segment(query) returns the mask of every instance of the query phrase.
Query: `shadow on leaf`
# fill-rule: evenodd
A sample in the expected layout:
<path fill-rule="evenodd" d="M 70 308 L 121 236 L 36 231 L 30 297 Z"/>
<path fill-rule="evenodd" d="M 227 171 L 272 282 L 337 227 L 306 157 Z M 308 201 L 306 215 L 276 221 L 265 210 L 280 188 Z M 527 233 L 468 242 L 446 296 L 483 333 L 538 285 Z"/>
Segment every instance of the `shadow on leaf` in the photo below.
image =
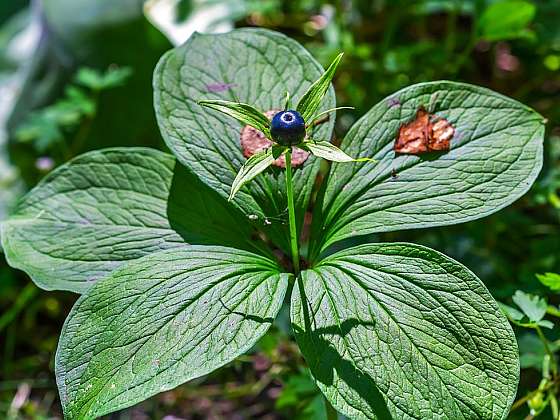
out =
<path fill-rule="evenodd" d="M 340 380 L 355 391 L 370 407 L 375 414 L 378 420 L 391 420 L 392 418 L 383 395 L 378 388 L 373 378 L 358 369 L 353 362 L 342 357 L 332 343 L 324 336 L 337 335 L 344 339 L 350 333 L 353 328 L 360 326 L 375 326 L 374 322 L 358 320 L 354 318 L 348 319 L 337 325 L 313 329 L 310 316 L 308 303 L 300 276 L 298 282 L 304 318 L 304 330 L 292 323 L 295 334 L 312 374 L 316 381 L 327 386 L 335 386 L 334 381 L 335 372 Z"/>
<path fill-rule="evenodd" d="M 218 300 L 223 307 L 227 310 L 229 314 L 233 314 L 238 315 L 242 317 L 246 320 L 250 320 L 256 322 L 260 324 L 264 324 L 266 323 L 271 324 L 274 322 L 275 318 L 271 317 L 264 318 L 259 316 L 253 315 L 238 311 L 231 310 L 228 306 L 225 305 L 225 304 L 220 297 Z"/>
<path fill-rule="evenodd" d="M 183 165 L 176 163 L 169 195 L 167 209 L 167 214 L 171 227 L 189 244 L 230 246 L 239 249 L 247 250 L 265 255 L 270 255 L 263 242 L 259 239 L 256 231 L 245 215 L 244 215 L 216 192 L 204 184 Z"/>

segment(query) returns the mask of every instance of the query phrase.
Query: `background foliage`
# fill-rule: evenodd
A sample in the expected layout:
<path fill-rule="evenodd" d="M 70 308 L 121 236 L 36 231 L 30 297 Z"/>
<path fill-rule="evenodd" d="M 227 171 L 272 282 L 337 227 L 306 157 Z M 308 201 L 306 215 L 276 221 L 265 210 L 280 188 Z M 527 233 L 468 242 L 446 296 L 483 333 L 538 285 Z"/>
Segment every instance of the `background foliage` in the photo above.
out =
<path fill-rule="evenodd" d="M 56 0 L 29 2 L 21 0 L 0 3 L 0 218 L 8 211 L 13 201 L 53 168 L 83 151 L 118 145 L 149 146 L 165 150 L 153 115 L 151 79 L 156 60 L 173 44 L 184 41 L 193 27 L 209 31 L 231 27 L 258 26 L 278 30 L 300 41 L 325 66 L 341 51 L 346 52 L 334 82 L 338 106 L 355 106 L 356 110 L 339 112 L 335 129 L 340 139 L 357 118 L 385 96 L 409 84 L 445 78 L 482 85 L 526 103 L 548 118 L 544 169 L 530 192 L 512 206 L 484 220 L 444 228 L 371 235 L 369 241 L 411 241 L 432 247 L 467 265 L 484 281 L 495 297 L 508 305 L 510 319 L 515 320 L 523 367 L 518 395 L 521 399 L 510 418 L 524 418 L 530 413 L 525 400 L 530 402 L 535 415 L 551 419 L 551 405 L 539 404 L 537 388 L 549 376 L 543 399 L 557 384 L 554 369 L 546 365 L 545 352 L 554 353 L 560 346 L 558 327 L 548 328 L 558 313 L 558 281 L 551 275 L 537 279 L 536 274 L 560 272 L 560 25 L 560 6 L 556 0 L 455 1 L 451 0 L 396 1 L 368 0 L 233 0 L 149 1 L 145 6 L 141 0 Z M 273 328 L 252 352 L 209 376 L 155 397 L 117 416 L 125 418 L 324 418 L 326 409 L 297 351 L 285 307 Z M 54 352 L 62 323 L 77 296 L 69 293 L 39 291 L 22 272 L 11 270 L 2 259 L 0 267 L 0 417 L 41 419 L 62 417 L 53 372 Z M 164 21 L 156 12 L 162 3 L 173 3 L 176 15 Z"/>

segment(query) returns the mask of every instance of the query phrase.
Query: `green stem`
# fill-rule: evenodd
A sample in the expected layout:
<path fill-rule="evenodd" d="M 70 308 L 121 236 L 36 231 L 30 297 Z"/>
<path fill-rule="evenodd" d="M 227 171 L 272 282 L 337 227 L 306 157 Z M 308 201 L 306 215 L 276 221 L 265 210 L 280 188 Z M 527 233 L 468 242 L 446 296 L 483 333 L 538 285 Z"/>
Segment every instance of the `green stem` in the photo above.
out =
<path fill-rule="evenodd" d="M 285 155 L 286 163 L 286 185 L 288 208 L 291 249 L 293 266 L 296 277 L 298 276 L 300 271 L 299 262 L 298 237 L 295 216 L 295 210 L 293 192 L 292 174 L 291 155 L 291 148 L 288 149 Z"/>
<path fill-rule="evenodd" d="M 553 379 L 555 380 L 557 379 L 558 371 L 554 354 L 551 350 L 547 339 L 544 335 L 540 326 L 536 325 L 535 328 L 539 338 L 543 344 L 546 353 L 550 358 L 551 368 L 553 375 Z"/>
<path fill-rule="evenodd" d="M 29 282 L 23 289 L 18 296 L 10 309 L 0 316 L 0 332 L 2 332 L 6 327 L 10 325 L 13 321 L 26 306 L 38 293 L 39 289 L 33 283 Z"/>

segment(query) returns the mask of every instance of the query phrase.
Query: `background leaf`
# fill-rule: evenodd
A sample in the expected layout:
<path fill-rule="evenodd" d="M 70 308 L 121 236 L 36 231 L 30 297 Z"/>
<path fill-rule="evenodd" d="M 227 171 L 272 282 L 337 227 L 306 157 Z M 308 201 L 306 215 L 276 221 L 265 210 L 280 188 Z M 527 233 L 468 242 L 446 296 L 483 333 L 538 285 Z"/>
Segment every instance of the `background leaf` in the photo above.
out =
<path fill-rule="evenodd" d="M 546 286 L 552 291 L 556 291 L 556 292 L 560 291 L 560 274 L 546 272 L 548 273 L 540 274 L 536 274 L 536 276 L 541 283 Z"/>
<path fill-rule="evenodd" d="M 231 361 L 251 348 L 270 326 L 281 306 L 287 286 L 288 274 L 280 274 L 273 262 L 253 254 L 229 248 L 217 247 L 188 246 L 184 249 L 163 251 L 146 257 L 121 268 L 93 288 L 76 303 L 63 328 L 56 359 L 57 381 L 66 418 L 94 418 L 135 404 L 157 393 L 171 389 L 191 379 L 207 374 Z"/>
<path fill-rule="evenodd" d="M 517 290 L 512 298 L 515 303 L 532 322 L 538 322 L 542 320 L 546 313 L 547 307 L 546 300 L 538 296 L 529 294 L 519 290 Z"/>
<path fill-rule="evenodd" d="M 459 263 L 431 249 L 412 244 L 397 243 L 368 245 L 351 248 L 330 257 L 314 268 L 303 272 L 301 282 L 293 288 L 291 315 L 297 341 L 320 388 L 335 408 L 350 418 L 385 419 L 389 418 L 502 419 L 506 417 L 517 390 L 519 367 L 516 339 L 508 322 L 481 281 Z"/>
<path fill-rule="evenodd" d="M 125 262 L 161 250 L 183 246 L 185 242 L 223 244 L 256 250 L 260 246 L 251 240 L 252 228 L 248 220 L 225 203 L 223 199 L 207 188 L 180 166 L 174 173 L 175 160 L 172 156 L 152 149 L 126 148 L 90 152 L 75 159 L 52 172 L 22 200 L 12 217 L 2 224 L 2 241 L 8 262 L 13 266 L 26 271 L 39 286 L 48 290 L 61 289 L 82 293 L 97 280 L 105 276 Z"/>
<path fill-rule="evenodd" d="M 183 45 L 169 52 L 160 61 L 154 74 L 155 107 L 162 134 L 167 144 L 181 162 L 190 169 L 206 184 L 227 199 L 234 179 L 245 160 L 242 154 L 239 137 L 241 124 L 228 116 L 209 111 L 196 103 L 200 99 L 220 99 L 246 103 L 264 112 L 275 109 L 282 111 L 287 90 L 296 101 L 324 71 L 304 48 L 294 41 L 278 33 L 260 29 L 239 29 L 223 35 L 206 35 L 196 34 Z M 269 237 L 286 250 L 290 249 L 287 224 L 275 222 L 265 226 L 263 222 L 265 218 L 272 219 L 285 216 L 286 207 L 284 172 L 275 167 L 240 191 L 233 203 L 247 215 L 256 215 Z M 320 162 L 312 157 L 294 173 L 297 217 L 300 226 Z M 318 137 L 329 139 L 333 125 L 333 120 L 316 128 Z M 330 87 L 321 109 L 333 108 L 335 102 L 333 91 Z M 218 84 L 225 84 L 226 88 L 217 93 L 208 87 Z"/>
<path fill-rule="evenodd" d="M 352 156 L 369 156 L 378 162 L 374 165 L 356 163 L 332 164 L 321 205 L 317 205 L 314 217 L 314 253 L 337 241 L 353 236 L 381 232 L 455 224 L 481 218 L 497 211 L 515 201 L 529 189 L 541 169 L 544 128 L 544 120 L 540 115 L 520 103 L 481 87 L 451 82 L 431 82 L 411 86 L 394 94 L 374 107 L 354 125 L 342 143 L 341 149 Z M 419 106 L 424 106 L 431 112 L 448 120 L 456 129 L 450 151 L 442 154 L 412 155 L 395 155 L 393 145 L 400 125 L 412 120 Z"/>
<path fill-rule="evenodd" d="M 504 1 L 499 1 L 489 5 L 481 15 L 478 24 L 479 31 L 481 37 L 488 41 L 496 41 L 513 39 L 518 38 L 534 38 L 534 34 L 528 27 L 535 15 L 536 11 L 536 7 L 532 2 L 519 0 L 506 0 Z"/>

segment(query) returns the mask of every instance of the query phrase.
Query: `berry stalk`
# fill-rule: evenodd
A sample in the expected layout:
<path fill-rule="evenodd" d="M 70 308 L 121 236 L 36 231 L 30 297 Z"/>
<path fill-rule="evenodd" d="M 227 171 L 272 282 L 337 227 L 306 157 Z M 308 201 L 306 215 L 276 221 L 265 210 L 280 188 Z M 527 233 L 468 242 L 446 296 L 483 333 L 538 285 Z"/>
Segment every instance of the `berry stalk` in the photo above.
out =
<path fill-rule="evenodd" d="M 299 260 L 298 237 L 295 216 L 295 210 L 293 192 L 292 174 L 291 155 L 291 147 L 289 147 L 285 155 L 286 161 L 286 187 L 288 206 L 288 210 L 290 237 L 292 259 L 295 275 L 298 276 L 300 271 Z"/>

